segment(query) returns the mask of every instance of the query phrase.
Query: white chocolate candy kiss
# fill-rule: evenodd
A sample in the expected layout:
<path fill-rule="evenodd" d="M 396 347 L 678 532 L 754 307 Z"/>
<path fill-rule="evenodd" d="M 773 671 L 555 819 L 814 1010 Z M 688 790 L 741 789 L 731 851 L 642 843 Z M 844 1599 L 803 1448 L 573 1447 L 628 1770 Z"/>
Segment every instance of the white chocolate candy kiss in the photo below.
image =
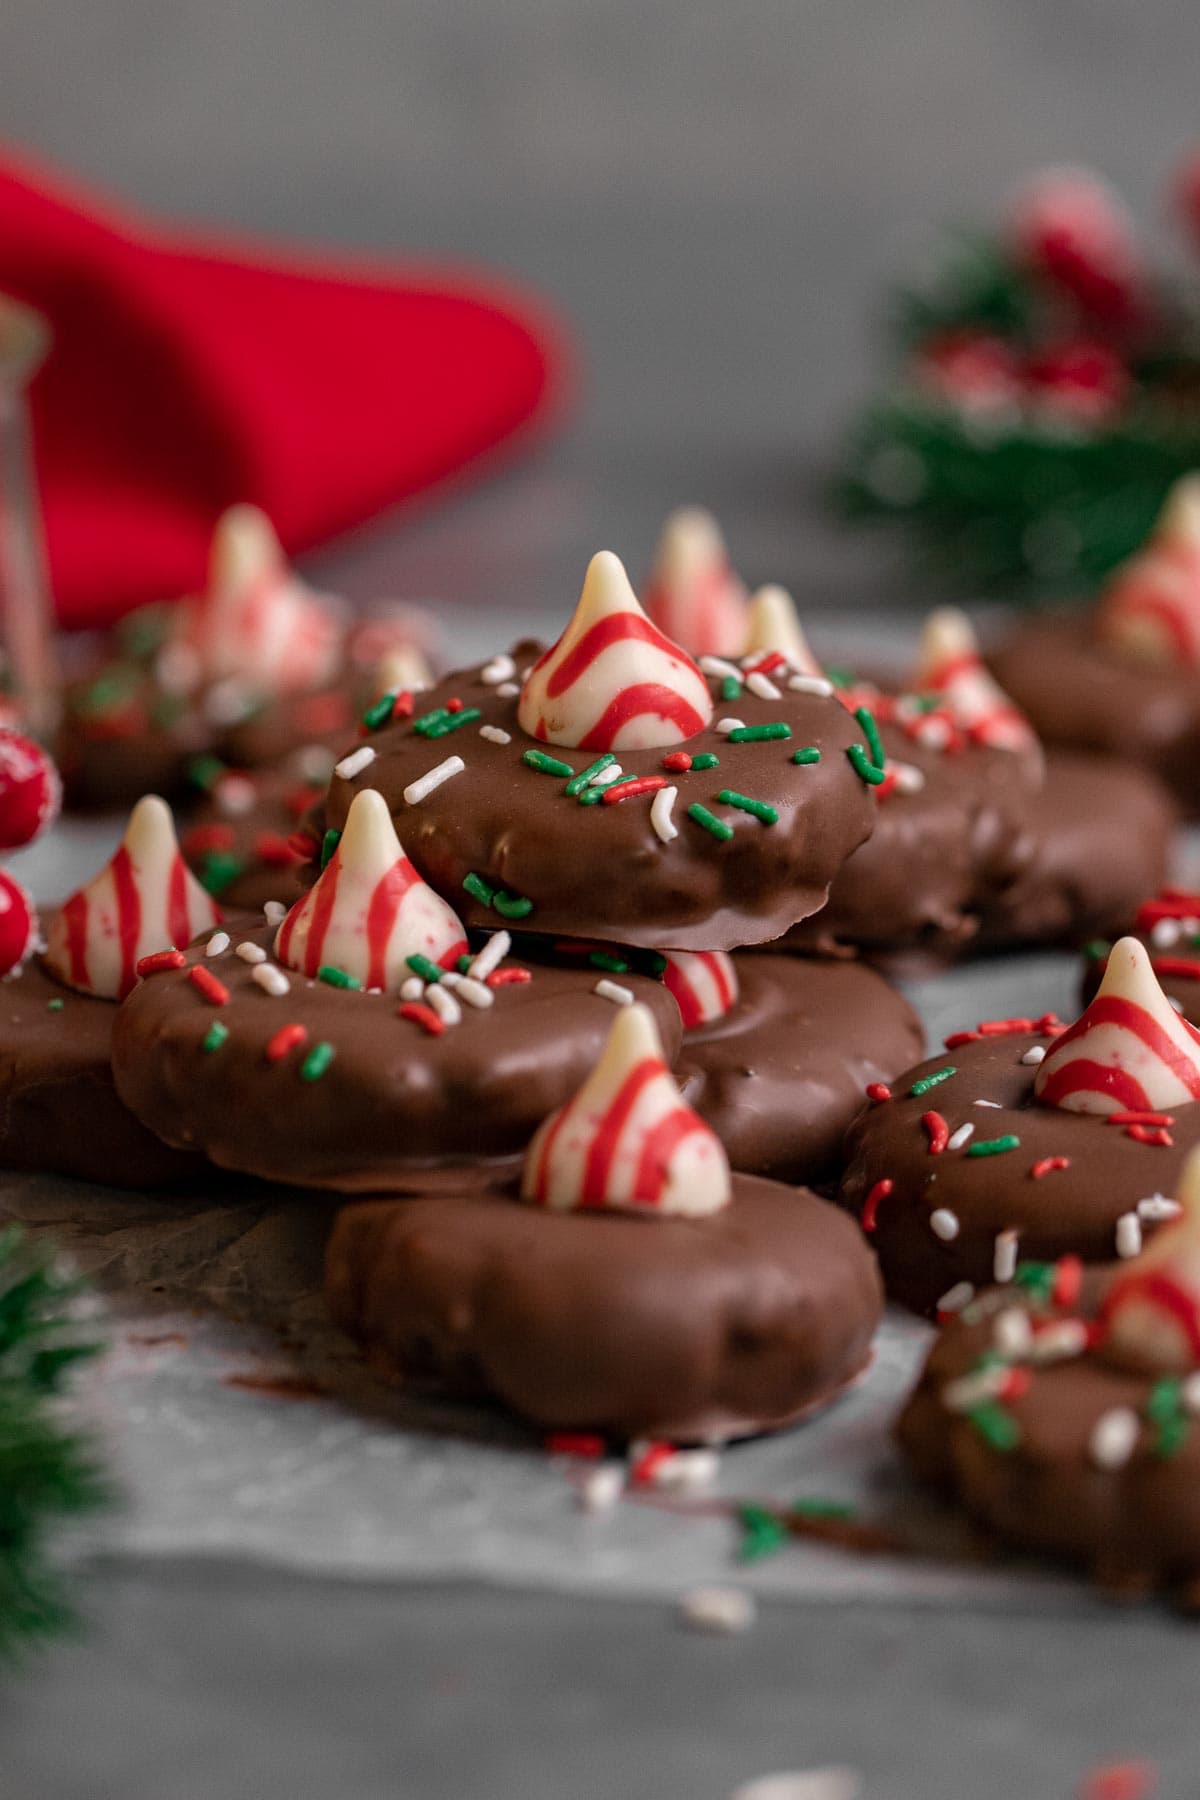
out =
<path fill-rule="evenodd" d="M 1159 1229 L 1140 1254 L 1129 1262 L 1108 1292 L 1102 1310 L 1102 1350 L 1106 1359 L 1124 1368 L 1149 1375 L 1182 1375 L 1200 1367 L 1200 1150 L 1193 1150 L 1182 1168 L 1175 1194 L 1182 1212 L 1175 1220 Z"/>
<path fill-rule="evenodd" d="M 775 651 L 783 655 L 796 674 L 821 677 L 824 672 L 811 650 L 801 626 L 792 596 L 782 586 L 771 584 L 759 588 L 751 598 L 747 633 L 742 646 L 742 656 Z"/>
<path fill-rule="evenodd" d="M 591 559 L 577 608 L 561 637 L 535 665 L 524 684 L 518 704 L 518 721 L 530 738 L 566 747 L 601 751 L 642 749 L 679 744 L 695 736 L 711 722 L 713 707 L 706 680 L 690 657 L 652 624 L 638 602 L 619 557 L 604 550 Z"/>
<path fill-rule="evenodd" d="M 44 964 L 62 983 L 98 998 L 121 999 L 135 986 L 138 959 L 171 948 L 182 950 L 195 936 L 220 922 L 220 911 L 185 865 L 177 843 L 171 811 L 163 799 L 148 794 L 132 810 L 121 845 L 104 868 L 66 901 L 48 927 Z"/>
<path fill-rule="evenodd" d="M 398 840 L 386 800 L 374 789 L 363 789 L 351 803 L 344 831 L 331 858 L 310 891 L 295 903 L 278 928 L 274 951 L 283 965 L 313 978 L 322 967 L 335 967 L 365 987 L 396 991 L 412 972 L 406 958 L 418 954 L 448 970 L 467 949 L 465 930 L 452 908 L 421 879 Z"/>
<path fill-rule="evenodd" d="M 1155 1111 L 1190 1104 L 1200 1097 L 1200 1035 L 1172 1008 L 1155 975 L 1143 944 L 1128 936 L 1112 946 L 1102 984 L 1081 1017 L 1056 1039 L 1039 1065 L 1033 1088 L 1040 1103 L 1071 1111 L 1101 1114 L 1128 1111 Z"/>
<path fill-rule="evenodd" d="M 946 607 L 933 610 L 925 620 L 910 685 L 915 692 L 939 694 L 953 721 L 975 742 L 991 748 L 1019 752 L 1037 752 L 1040 745 L 1032 727 L 996 682 L 983 663 L 975 631 L 967 615 L 957 608 Z"/>
<path fill-rule="evenodd" d="M 729 1162 L 722 1144 L 699 1116 L 685 1104 L 666 1064 L 652 1013 L 637 1003 L 619 1008 L 600 1059 L 573 1099 L 543 1122 L 526 1152 L 522 1183 L 522 1199 L 553 1210 L 609 1209 L 691 1217 L 710 1215 L 728 1204 L 732 1196 Z"/>
<path fill-rule="evenodd" d="M 651 619 L 671 641 L 683 646 L 693 655 L 736 655 L 745 630 L 746 595 L 744 586 L 731 567 L 725 543 L 716 520 L 706 509 L 693 506 L 677 509 L 666 520 L 659 538 L 647 592 L 646 611 Z"/>
<path fill-rule="evenodd" d="M 667 953 L 663 981 L 679 1007 L 685 1029 L 691 1029 L 723 1018 L 738 1001 L 739 987 L 735 964 L 726 952 L 694 952 L 672 951 Z"/>
<path fill-rule="evenodd" d="M 1141 548 L 1115 570 L 1101 596 L 1097 614 L 1097 631 L 1103 640 L 1131 660 L 1152 667 L 1200 667 L 1200 473 L 1192 473 L 1178 480 L 1170 491 L 1151 536 Z"/>

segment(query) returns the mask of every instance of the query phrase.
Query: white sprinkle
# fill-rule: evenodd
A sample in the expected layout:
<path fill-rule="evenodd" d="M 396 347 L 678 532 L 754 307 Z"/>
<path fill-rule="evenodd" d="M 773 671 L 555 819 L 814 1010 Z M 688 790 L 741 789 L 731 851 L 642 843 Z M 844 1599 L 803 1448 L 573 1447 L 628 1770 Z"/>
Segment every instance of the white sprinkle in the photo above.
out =
<path fill-rule="evenodd" d="M 461 1023 L 462 1013 L 457 1000 L 449 991 L 443 981 L 436 984 L 430 984 L 426 991 L 426 1001 L 438 1015 L 446 1026 L 455 1026 Z"/>
<path fill-rule="evenodd" d="M 936 1313 L 951 1315 L 958 1313 L 969 1304 L 974 1297 L 975 1291 L 973 1284 L 964 1280 L 955 1284 L 940 1297 L 936 1304 Z"/>
<path fill-rule="evenodd" d="M 1172 919 L 1162 919 L 1155 923 L 1150 934 L 1152 944 L 1157 948 L 1164 949 L 1170 948 L 1178 943 L 1182 935 L 1182 926 L 1180 921 Z"/>
<path fill-rule="evenodd" d="M 1016 1272 L 1019 1237 L 1019 1233 L 1014 1229 L 1008 1229 L 997 1234 L 994 1245 L 993 1268 L 993 1278 L 997 1283 L 1004 1284 L 1012 1281 Z"/>
<path fill-rule="evenodd" d="M 506 698 L 516 697 L 520 692 L 520 688 L 518 684 L 514 682 L 504 682 L 495 689 L 498 696 Z"/>
<path fill-rule="evenodd" d="M 478 1009 L 486 1009 L 494 1004 L 495 991 L 483 983 L 461 974 L 453 986 L 453 990 L 458 997 Z"/>
<path fill-rule="evenodd" d="M 238 723 L 254 710 L 254 698 L 243 684 L 234 678 L 229 678 L 214 685 L 205 696 L 203 707 L 204 714 L 210 722 L 219 725 L 232 725 Z"/>
<path fill-rule="evenodd" d="M 707 1448 L 679 1450 L 655 1463 L 650 1475 L 651 1486 L 689 1492 L 709 1487 L 715 1482 L 719 1469 L 719 1456 L 715 1450 Z"/>
<path fill-rule="evenodd" d="M 1028 1354 L 1032 1338 L 1032 1325 L 1028 1314 L 1023 1308 L 1009 1306 L 997 1315 L 993 1323 L 993 1341 L 997 1349 L 1009 1360 L 1021 1360 Z"/>
<path fill-rule="evenodd" d="M 619 764 L 614 764 L 606 767 L 593 776 L 587 784 L 589 788 L 604 789 L 623 777 L 624 772 Z"/>
<path fill-rule="evenodd" d="M 417 1002 L 423 999 L 425 988 L 425 983 L 419 976 L 411 975 L 402 981 L 399 991 L 401 1000 L 407 1002 Z"/>
<path fill-rule="evenodd" d="M 1184 1009 L 1183 1004 L 1180 1000 L 1173 996 L 1167 995 L 1168 1001 L 1173 1010 L 1178 1014 L 1182 1016 Z"/>
<path fill-rule="evenodd" d="M 722 1634 L 739 1635 L 750 1629 L 755 1622 L 757 1609 L 752 1595 L 740 1589 L 712 1586 L 696 1588 L 685 1594 L 679 1604 L 682 1620 L 693 1629 Z"/>
<path fill-rule="evenodd" d="M 986 1400 L 997 1397 L 1002 1391 L 1009 1377 L 1009 1371 L 1006 1365 L 998 1365 L 970 1373 L 946 1384 L 941 1390 L 940 1399 L 948 1411 L 965 1412 L 970 1411 Z"/>
<path fill-rule="evenodd" d="M 929 1224 L 935 1235 L 947 1242 L 954 1240 L 959 1232 L 960 1224 L 956 1215 L 948 1209 L 938 1208 L 930 1215 Z"/>
<path fill-rule="evenodd" d="M 480 672 L 480 681 L 487 686 L 497 686 L 509 682 L 515 673 L 515 662 L 509 653 L 501 653 L 488 662 Z"/>
<path fill-rule="evenodd" d="M 1082 1320 L 1070 1318 L 1054 1321 L 1044 1326 L 1034 1335 L 1029 1351 L 1029 1359 L 1036 1364 L 1043 1365 L 1070 1359 L 1082 1354 L 1089 1346 L 1089 1330 Z"/>
<path fill-rule="evenodd" d="M 613 1462 L 605 1462 L 588 1471 L 579 1484 L 578 1493 L 580 1506 L 587 1512 L 598 1513 L 610 1510 L 620 1498 L 625 1486 L 625 1471 L 621 1464 Z"/>
<path fill-rule="evenodd" d="M 775 700 L 782 697 L 781 690 L 763 673 L 759 671 L 753 671 L 746 676 L 746 687 L 758 697 L 767 700 Z"/>
<path fill-rule="evenodd" d="M 976 1099 L 973 1104 L 980 1107 L 984 1107 L 999 1110 L 1001 1109 L 1001 1103 L 991 1101 L 984 1099 Z"/>
<path fill-rule="evenodd" d="M 511 734 L 499 727 L 489 724 L 479 728 L 479 735 L 486 740 L 499 745 L 506 745 L 512 742 Z"/>
<path fill-rule="evenodd" d="M 259 945 L 246 939 L 237 946 L 236 953 L 240 959 L 249 964 L 261 964 L 267 960 L 267 952 Z"/>
<path fill-rule="evenodd" d="M 474 958 L 469 967 L 469 973 L 472 978 L 481 982 L 496 969 L 511 948 L 511 935 L 507 930 L 501 929 L 490 938 L 482 949 Z"/>
<path fill-rule="evenodd" d="M 270 997 L 284 997 L 290 990 L 290 981 L 281 969 L 275 965 L 265 962 L 252 968 L 252 978 Z"/>
<path fill-rule="evenodd" d="M 973 1122 L 967 1122 L 961 1126 L 947 1139 L 947 1150 L 958 1150 L 964 1146 L 974 1134 L 975 1126 Z"/>
<path fill-rule="evenodd" d="M 1115 1235 L 1116 1251 L 1119 1258 L 1126 1259 L 1137 1256 L 1142 1248 L 1142 1231 L 1141 1220 L 1136 1210 L 1122 1214 L 1116 1221 Z"/>
<path fill-rule="evenodd" d="M 1181 1384 L 1180 1395 L 1181 1401 L 1185 1409 L 1192 1414 L 1200 1413 L 1200 1372 L 1194 1371 L 1185 1378 Z"/>
<path fill-rule="evenodd" d="M 1136 1210 L 1145 1222 L 1161 1222 L 1178 1217 L 1182 1209 L 1178 1202 L 1160 1193 L 1156 1193 L 1139 1201 Z"/>
<path fill-rule="evenodd" d="M 671 817 L 678 791 L 675 786 L 670 785 L 658 790 L 654 797 L 650 809 L 650 817 L 652 828 L 663 843 L 668 843 L 678 836 L 678 828 Z"/>
<path fill-rule="evenodd" d="M 462 756 L 452 755 L 403 790 L 403 798 L 408 805 L 419 805 L 432 792 L 450 778 L 466 769 Z"/>
<path fill-rule="evenodd" d="M 211 957 L 218 956 L 228 949 L 231 941 L 229 933 L 225 931 L 217 931 L 209 940 L 206 946 L 206 956 Z"/>
<path fill-rule="evenodd" d="M 730 732 L 737 729 L 744 729 L 744 721 L 734 717 L 726 717 L 717 721 L 714 729 L 725 736 Z"/>
<path fill-rule="evenodd" d="M 698 665 L 704 673 L 722 679 L 733 679 L 741 683 L 743 679 L 742 673 L 736 665 L 725 659 L 714 655 L 703 655 L 698 660 Z"/>
<path fill-rule="evenodd" d="M 213 790 L 213 798 L 218 810 L 223 816 L 232 818 L 243 817 L 251 812 L 257 802 L 257 792 L 254 782 L 247 777 L 237 774 L 229 774 L 221 777 Z"/>
<path fill-rule="evenodd" d="M 890 765 L 895 773 L 897 791 L 906 794 L 913 794 L 921 791 L 927 783 L 924 772 L 914 765 L 894 760 Z"/>
<path fill-rule="evenodd" d="M 288 909 L 286 905 L 280 901 L 270 900 L 264 904 L 263 910 L 266 921 L 269 925 L 277 927 L 287 915 Z"/>
<path fill-rule="evenodd" d="M 635 997 L 632 991 L 608 979 L 601 979 L 595 986 L 593 990 L 596 994 L 618 1005 L 628 1005 L 633 1003 Z"/>
<path fill-rule="evenodd" d="M 825 678 L 803 675 L 796 675 L 789 678 L 788 685 L 790 691 L 824 697 L 831 696 L 834 691 L 833 684 Z"/>
<path fill-rule="evenodd" d="M 1128 1462 L 1136 1446 L 1140 1432 L 1140 1423 L 1137 1413 L 1130 1407 L 1115 1407 L 1104 1412 L 1097 1420 L 1089 1436 L 1088 1449 L 1091 1460 L 1099 1468 L 1106 1471 L 1117 1471 Z"/>
<path fill-rule="evenodd" d="M 334 755 L 326 746 L 318 744 L 309 744 L 296 751 L 292 759 L 292 765 L 298 777 L 308 782 L 319 783 L 327 781 L 332 770 Z"/>
<path fill-rule="evenodd" d="M 864 1793 L 863 1781 L 859 1772 L 847 1766 L 828 1766 L 804 1771 L 792 1771 L 768 1774 L 741 1786 L 730 1796 L 730 1800 L 861 1800 Z"/>
<path fill-rule="evenodd" d="M 352 780 L 370 765 L 376 758 L 376 751 L 373 746 L 363 745 L 352 752 L 337 763 L 334 768 L 334 774 L 344 780 Z"/>
<path fill-rule="evenodd" d="M 930 717 L 923 720 L 912 732 L 917 741 L 934 750 L 944 749 L 949 739 L 950 727 L 947 720 Z"/>
<path fill-rule="evenodd" d="M 155 675 L 160 686 L 170 694 L 179 695 L 192 692 L 199 684 L 202 674 L 202 667 L 198 653 L 186 644 L 168 644 L 160 650 L 155 660 Z"/>
<path fill-rule="evenodd" d="M 1046 1055 L 1045 1046 L 1035 1045 L 1025 1051 L 1020 1059 L 1021 1064 L 1030 1066 L 1042 1063 Z"/>

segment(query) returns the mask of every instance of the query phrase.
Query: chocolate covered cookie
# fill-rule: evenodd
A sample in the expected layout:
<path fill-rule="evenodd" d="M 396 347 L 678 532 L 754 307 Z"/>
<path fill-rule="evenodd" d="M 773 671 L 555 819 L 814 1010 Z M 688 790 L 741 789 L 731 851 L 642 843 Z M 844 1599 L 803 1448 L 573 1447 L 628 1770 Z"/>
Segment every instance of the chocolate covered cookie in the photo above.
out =
<path fill-rule="evenodd" d="M 1192 1025 L 1200 1025 L 1200 893 L 1177 887 L 1163 888 L 1125 915 L 1133 920 L 1133 931 L 1147 950 L 1156 979 L 1174 1006 Z M 1090 1001 L 1103 977 L 1111 945 L 1102 937 L 1090 942 L 1085 948 L 1082 991 L 1085 1002 Z"/>
<path fill-rule="evenodd" d="M 312 847 L 301 833 L 302 821 L 322 797 L 337 754 L 318 741 L 301 747 L 277 765 L 256 769 L 234 769 L 208 758 L 203 771 L 205 796 L 193 810 L 180 840 L 185 858 L 205 888 L 225 906 L 256 911 L 272 900 L 290 904 L 302 888 L 299 874 Z"/>

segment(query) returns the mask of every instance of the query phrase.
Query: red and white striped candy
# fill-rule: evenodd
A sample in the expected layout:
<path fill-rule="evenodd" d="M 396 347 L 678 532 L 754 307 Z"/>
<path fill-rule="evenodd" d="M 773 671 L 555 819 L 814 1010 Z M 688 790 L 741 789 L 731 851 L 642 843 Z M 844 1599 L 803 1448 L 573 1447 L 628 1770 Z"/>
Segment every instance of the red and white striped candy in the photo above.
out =
<path fill-rule="evenodd" d="M 55 821 L 61 806 L 61 783 L 55 764 L 40 746 L 15 731 L 0 730 L 0 849 L 12 849 L 31 843 Z"/>
<path fill-rule="evenodd" d="M 47 929 L 46 966 L 64 984 L 97 997 L 114 1000 L 123 998 L 137 982 L 136 965 L 141 957 L 170 948 L 181 949 L 220 920 L 220 911 L 186 866 L 177 842 L 170 808 L 160 797 L 144 796 L 133 809 L 121 844 L 108 864 L 67 900 Z"/>
<path fill-rule="evenodd" d="M 559 640 L 536 663 L 524 684 L 518 704 L 518 722 L 531 738 L 567 747 L 599 751 L 651 748 L 681 743 L 700 733 L 711 721 L 714 707 L 706 680 L 691 658 L 652 624 L 639 604 L 620 559 L 604 550 L 591 559 L 576 611 Z"/>
<path fill-rule="evenodd" d="M 287 566 L 279 541 L 266 515 L 254 506 L 240 505 L 228 509 L 219 520 L 213 538 L 208 585 L 204 593 L 182 603 L 177 610 L 170 646 L 193 653 L 205 681 L 235 679 L 251 690 L 271 694 L 298 692 L 320 685 L 332 676 L 340 658 L 343 624 L 338 606 L 305 586 Z"/>
<path fill-rule="evenodd" d="M 735 966 L 731 957 L 725 952 L 692 952 L 672 951 L 667 953 L 663 981 L 679 1007 L 685 1029 L 690 1029 L 716 1021 L 725 1016 L 737 1002 L 739 989 Z"/>
<path fill-rule="evenodd" d="M 464 928 L 451 907 L 424 882 L 406 856 L 396 834 L 387 804 L 379 792 L 366 788 L 353 799 L 341 839 L 315 885 L 291 909 L 278 928 L 274 951 L 283 965 L 313 978 L 322 966 L 336 967 L 369 989 L 396 990 L 412 972 L 405 959 L 417 953 L 449 970 L 468 948 Z"/>
<path fill-rule="evenodd" d="M 1034 1085 L 1035 1097 L 1043 1104 L 1075 1112 L 1158 1111 L 1200 1100 L 1200 1034 L 1171 1007 L 1155 976 L 1146 950 L 1139 940 L 1126 936 L 1113 946 L 1099 990 L 1080 1018 L 1057 1038 L 1038 1067 Z"/>
<path fill-rule="evenodd" d="M 673 512 L 666 521 L 660 537 L 647 590 L 646 610 L 649 617 L 671 641 L 685 647 L 693 655 L 736 655 L 744 634 L 746 617 L 746 590 L 731 566 L 720 528 L 712 515 L 700 507 L 686 507 Z"/>
<path fill-rule="evenodd" d="M 951 717 L 972 741 L 993 748 L 1017 752 L 1039 751 L 1039 743 L 1033 728 L 995 681 L 983 663 L 974 629 L 966 615 L 955 607 L 934 609 L 926 618 L 910 685 L 915 692 L 940 694 Z"/>
<path fill-rule="evenodd" d="M 1182 1375 L 1200 1367 L 1200 1151 L 1193 1150 L 1184 1165 L 1174 1194 L 1182 1210 L 1177 1218 L 1159 1229 L 1137 1256 L 1129 1261 L 1107 1294 L 1102 1309 L 1102 1349 L 1106 1358 L 1124 1368 L 1151 1375 Z"/>
<path fill-rule="evenodd" d="M 521 1197 L 529 1203 L 557 1210 L 610 1209 L 696 1217 L 714 1213 L 728 1204 L 732 1196 L 729 1164 L 723 1146 L 705 1122 L 685 1104 L 667 1066 L 652 1013 L 642 1004 L 619 1008 L 601 1058 L 573 1099 L 542 1123 L 525 1156 Z"/>
<path fill-rule="evenodd" d="M 1172 487 L 1150 540 L 1114 572 L 1100 600 L 1097 621 L 1098 636 L 1132 660 L 1154 667 L 1200 667 L 1200 474 L 1184 477 Z"/>
<path fill-rule="evenodd" d="M 34 953 L 39 941 L 39 922 L 34 904 L 26 889 L 4 870 L 0 870 L 0 978 L 6 978 L 17 973 Z"/>
<path fill-rule="evenodd" d="M 747 631 L 742 647 L 743 658 L 758 652 L 777 651 L 786 658 L 794 673 L 820 678 L 824 672 L 810 648 L 800 623 L 792 596 L 782 586 L 771 584 L 757 590 L 751 600 Z"/>

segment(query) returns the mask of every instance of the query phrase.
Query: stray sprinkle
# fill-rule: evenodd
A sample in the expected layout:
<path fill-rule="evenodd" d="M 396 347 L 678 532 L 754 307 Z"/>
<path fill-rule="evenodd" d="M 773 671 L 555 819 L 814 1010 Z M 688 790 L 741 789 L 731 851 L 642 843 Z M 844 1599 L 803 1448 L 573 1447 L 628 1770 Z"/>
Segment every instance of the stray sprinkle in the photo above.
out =
<path fill-rule="evenodd" d="M 267 952 L 259 945 L 248 940 L 246 940 L 238 944 L 236 951 L 237 956 L 244 962 L 248 964 L 257 964 L 264 963 L 267 959 Z"/>
<path fill-rule="evenodd" d="M 950 1065 L 917 1080 L 909 1089 L 911 1097 L 919 1097 L 934 1087 L 955 1075 L 957 1071 L 954 1066 Z"/>
<path fill-rule="evenodd" d="M 821 750 L 815 746 L 808 746 L 794 752 L 792 758 L 793 763 L 801 765 L 808 765 L 815 764 L 821 761 Z"/>
<path fill-rule="evenodd" d="M 947 1150 L 957 1150 L 963 1147 L 974 1134 L 975 1126 L 973 1122 L 967 1122 L 958 1128 L 947 1140 Z"/>
<path fill-rule="evenodd" d="M 1126 1259 L 1137 1256 L 1142 1248 L 1142 1223 L 1137 1211 L 1123 1213 L 1116 1221 L 1115 1235 L 1116 1251 L 1119 1258 Z"/>
<path fill-rule="evenodd" d="M 634 993 L 627 988 L 609 979 L 603 979 L 596 983 L 593 992 L 599 996 L 621 1006 L 632 1004 L 635 998 Z"/>
<path fill-rule="evenodd" d="M 930 1228 L 938 1238 L 945 1242 L 953 1241 L 959 1235 L 960 1223 L 958 1217 L 953 1211 L 945 1208 L 938 1208 L 930 1215 L 929 1222 Z"/>
<path fill-rule="evenodd" d="M 229 933 L 225 931 L 217 931 L 210 939 L 206 946 L 206 956 L 211 957 L 218 956 L 228 949 L 231 941 Z"/>
<path fill-rule="evenodd" d="M 721 803 L 733 806 L 748 813 L 757 818 L 763 823 L 768 825 L 775 824 L 778 820 L 778 810 L 772 805 L 754 799 L 729 789 L 722 789 L 717 797 Z"/>
<path fill-rule="evenodd" d="M 461 756 L 453 755 L 442 762 L 403 790 L 403 798 L 408 805 L 418 805 L 441 785 L 455 775 L 465 770 L 465 764 Z"/>
<path fill-rule="evenodd" d="M 700 825 L 719 841 L 725 842 L 734 836 L 733 826 L 717 818 L 706 808 L 697 802 L 688 806 L 688 817 Z"/>
<path fill-rule="evenodd" d="M 333 773 L 343 780 L 353 780 L 376 760 L 376 750 L 371 745 L 362 745 L 336 764 Z"/>
<path fill-rule="evenodd" d="M 252 969 L 252 978 L 265 993 L 272 997 L 284 997 L 290 990 L 290 983 L 288 978 L 280 968 L 265 961 Z"/>
<path fill-rule="evenodd" d="M 1020 1138 L 1013 1134 L 1006 1134 L 990 1140 L 979 1140 L 969 1145 L 966 1155 L 970 1157 L 983 1157 L 1006 1153 L 1020 1147 Z"/>
<path fill-rule="evenodd" d="M 497 726 L 489 724 L 480 727 L 479 735 L 486 740 L 499 745 L 506 745 L 512 742 L 510 733 Z"/>
<path fill-rule="evenodd" d="M 805 675 L 795 675 L 788 680 L 788 688 L 794 692 L 813 695 L 820 697 L 830 697 L 834 692 L 834 684 L 825 678 Z"/>
<path fill-rule="evenodd" d="M 651 825 L 659 839 L 664 843 L 668 843 L 678 836 L 678 828 L 671 817 L 678 791 L 675 786 L 667 786 L 656 793 L 652 802 L 650 812 Z"/>
<path fill-rule="evenodd" d="M 322 1077 L 336 1056 L 335 1047 L 327 1041 L 320 1041 L 313 1046 L 304 1059 L 300 1067 L 300 1078 L 306 1082 L 314 1082 Z"/>
<path fill-rule="evenodd" d="M 781 690 L 764 674 L 758 671 L 753 671 L 746 676 L 746 685 L 752 693 L 765 700 L 776 700 L 782 697 Z"/>

